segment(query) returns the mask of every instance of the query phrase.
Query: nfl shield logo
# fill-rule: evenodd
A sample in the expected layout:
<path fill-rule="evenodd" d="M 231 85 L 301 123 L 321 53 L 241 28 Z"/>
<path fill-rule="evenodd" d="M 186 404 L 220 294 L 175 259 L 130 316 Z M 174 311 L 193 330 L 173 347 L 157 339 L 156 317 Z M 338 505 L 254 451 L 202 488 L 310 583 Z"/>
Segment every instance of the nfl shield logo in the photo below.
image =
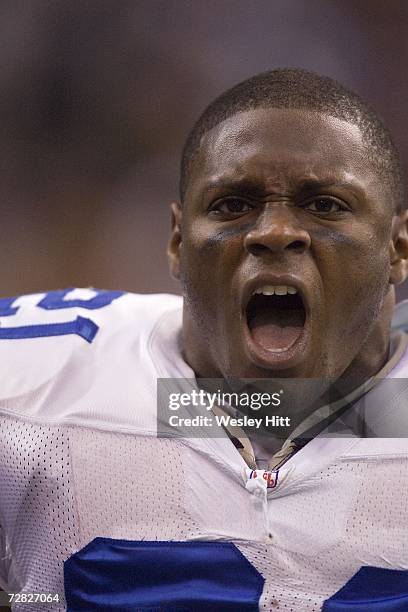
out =
<path fill-rule="evenodd" d="M 266 483 L 266 488 L 271 489 L 276 488 L 278 481 L 279 470 L 274 471 L 270 470 L 251 470 L 248 478 L 249 480 L 258 479 L 262 479 Z"/>

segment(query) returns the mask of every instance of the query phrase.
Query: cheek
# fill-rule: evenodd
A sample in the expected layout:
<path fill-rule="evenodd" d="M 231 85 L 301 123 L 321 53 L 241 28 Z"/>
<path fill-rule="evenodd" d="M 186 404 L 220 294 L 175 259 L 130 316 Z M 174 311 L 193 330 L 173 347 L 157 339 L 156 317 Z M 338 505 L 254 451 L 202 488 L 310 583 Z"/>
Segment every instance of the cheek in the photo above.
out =
<path fill-rule="evenodd" d="M 327 341 L 324 359 L 330 371 L 337 372 L 340 365 L 351 361 L 361 348 L 380 312 L 388 287 L 388 250 L 385 245 L 385 240 L 380 241 L 374 236 L 358 234 L 345 236 L 324 231 L 324 238 L 316 247 L 315 256 L 324 289 L 322 313 Z M 319 235 L 323 239 L 323 231 Z"/>
<path fill-rule="evenodd" d="M 365 228 L 356 228 L 356 232 L 345 235 L 338 232 L 319 230 L 319 244 L 321 264 L 320 268 L 326 290 L 327 307 L 333 312 L 337 311 L 337 320 L 347 320 L 347 329 L 359 335 L 373 320 L 377 316 L 388 288 L 389 262 L 388 244 L 385 236 L 376 235 Z M 359 333 L 358 326 L 363 326 Z"/>
<path fill-rule="evenodd" d="M 233 274 L 241 256 L 243 237 L 248 228 L 242 226 L 235 228 L 233 227 L 218 229 L 207 223 L 197 223 L 191 225 L 183 240 L 181 256 L 184 279 L 194 280 L 195 284 L 199 281 L 205 284 L 209 281 L 213 284 L 225 281 Z"/>
<path fill-rule="evenodd" d="M 334 278 L 345 276 L 352 282 L 357 282 L 365 278 L 373 278 L 382 279 L 384 270 L 389 266 L 389 254 L 388 241 L 385 236 L 381 236 L 370 229 L 356 227 L 352 233 L 345 234 L 322 228 L 312 234 L 312 242 L 321 253 L 319 259 L 331 269 Z M 337 274 L 333 271 L 335 267 Z"/>
<path fill-rule="evenodd" d="M 242 226 L 239 231 L 229 228 L 217 230 L 205 224 L 190 224 L 189 231 L 183 234 L 183 242 L 181 252 L 181 281 L 184 297 L 195 311 L 200 310 L 206 317 L 214 322 L 221 303 L 226 303 L 230 296 L 231 279 L 238 265 L 242 247 Z"/>

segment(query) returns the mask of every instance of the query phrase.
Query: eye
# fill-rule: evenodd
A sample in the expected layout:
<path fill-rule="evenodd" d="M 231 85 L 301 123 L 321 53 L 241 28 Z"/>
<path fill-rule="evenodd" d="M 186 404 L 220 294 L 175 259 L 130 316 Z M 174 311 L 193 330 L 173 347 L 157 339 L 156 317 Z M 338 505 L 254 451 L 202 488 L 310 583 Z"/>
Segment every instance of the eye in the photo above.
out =
<path fill-rule="evenodd" d="M 312 212 L 319 213 L 327 214 L 334 213 L 347 210 L 345 206 L 333 198 L 327 197 L 317 197 L 303 205 L 302 207 Z"/>
<path fill-rule="evenodd" d="M 229 198 L 224 198 L 215 203 L 209 211 L 214 215 L 229 217 L 236 217 L 251 211 L 254 207 L 251 203 L 244 199 L 239 197 L 227 197 Z"/>

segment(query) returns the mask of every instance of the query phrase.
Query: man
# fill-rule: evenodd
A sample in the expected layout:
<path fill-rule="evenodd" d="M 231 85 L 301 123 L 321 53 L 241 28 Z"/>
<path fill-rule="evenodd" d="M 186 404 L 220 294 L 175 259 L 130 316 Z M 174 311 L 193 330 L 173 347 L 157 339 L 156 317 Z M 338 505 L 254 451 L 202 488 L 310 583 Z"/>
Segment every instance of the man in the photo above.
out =
<path fill-rule="evenodd" d="M 43 609 L 63 609 L 64 593 L 68 610 L 295 610 L 293 611 L 407 609 L 406 573 L 408 444 L 397 429 L 405 416 L 404 384 L 390 397 L 388 384 L 408 373 L 407 338 L 403 332 L 389 333 L 394 306 L 394 287 L 407 276 L 408 236 L 398 155 L 386 129 L 358 97 L 330 79 L 301 70 L 275 70 L 245 81 L 213 101 L 191 131 L 183 153 L 180 202 L 173 205 L 169 257 L 172 274 L 180 280 L 184 296 L 144 296 L 88 290 L 59 291 L 1 301 L 0 353 L 2 362 L 0 452 L 0 585 L 13 594 L 18 610 L 21 592 L 48 594 L 52 600 Z M 275 397 L 279 418 L 291 411 L 296 424 L 282 442 L 280 434 L 262 435 L 253 427 L 246 431 L 226 420 L 213 436 L 203 419 L 195 435 L 178 425 L 167 427 L 162 404 L 167 388 L 208 393 L 213 378 L 228 389 L 249 390 L 250 402 L 263 384 L 283 383 Z M 198 403 L 186 409 L 189 416 L 252 414 L 250 410 L 213 401 L 210 407 Z M 310 409 L 296 421 L 300 394 Z M 38 603 L 24 603 L 20 609 L 38 609 Z M 398 315 L 402 327 L 406 318 L 403 306 Z M 261 410 L 264 418 L 276 408 Z"/>

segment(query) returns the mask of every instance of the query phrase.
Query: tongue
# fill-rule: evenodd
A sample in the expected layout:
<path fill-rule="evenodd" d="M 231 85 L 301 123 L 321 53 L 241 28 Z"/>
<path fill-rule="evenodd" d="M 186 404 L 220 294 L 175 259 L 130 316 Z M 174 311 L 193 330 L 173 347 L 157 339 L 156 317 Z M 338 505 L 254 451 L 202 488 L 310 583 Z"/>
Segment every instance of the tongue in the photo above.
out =
<path fill-rule="evenodd" d="M 264 349 L 274 351 L 287 349 L 294 344 L 302 332 L 304 321 L 302 312 L 294 310 L 283 310 L 271 312 L 269 309 L 263 309 L 258 311 L 252 319 L 249 326 L 253 340 L 262 346 Z"/>

